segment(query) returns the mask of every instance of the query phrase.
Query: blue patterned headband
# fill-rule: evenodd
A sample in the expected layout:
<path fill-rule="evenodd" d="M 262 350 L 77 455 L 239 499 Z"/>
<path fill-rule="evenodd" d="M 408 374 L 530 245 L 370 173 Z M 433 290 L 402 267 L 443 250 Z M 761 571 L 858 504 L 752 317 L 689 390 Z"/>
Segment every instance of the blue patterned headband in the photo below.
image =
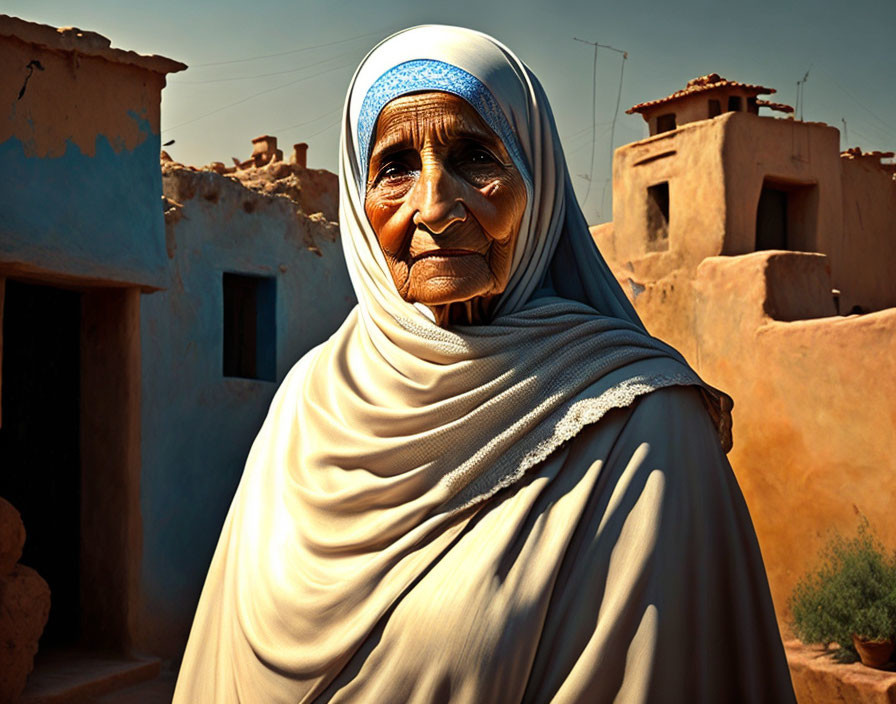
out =
<path fill-rule="evenodd" d="M 419 91 L 441 91 L 451 93 L 466 100 L 501 139 L 516 166 L 530 184 L 530 173 L 518 141 L 501 108 L 488 88 L 476 77 L 460 68 L 437 60 L 419 59 L 398 64 L 379 77 L 368 90 L 362 104 L 358 121 L 358 143 L 360 151 L 360 191 L 363 196 L 372 144 L 373 130 L 380 112 L 388 102 L 399 96 Z"/>

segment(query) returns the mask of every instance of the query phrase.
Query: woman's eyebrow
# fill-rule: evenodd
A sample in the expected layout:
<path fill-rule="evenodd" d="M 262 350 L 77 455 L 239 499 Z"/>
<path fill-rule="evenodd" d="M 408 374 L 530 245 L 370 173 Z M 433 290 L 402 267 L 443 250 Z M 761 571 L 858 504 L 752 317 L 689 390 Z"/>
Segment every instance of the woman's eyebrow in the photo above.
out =
<path fill-rule="evenodd" d="M 408 131 L 404 130 L 395 130 L 387 132 L 385 136 L 376 140 L 371 155 L 371 160 L 383 157 L 389 154 L 406 149 L 411 147 L 413 141 Z"/>
<path fill-rule="evenodd" d="M 451 136 L 458 139 L 463 139 L 473 141 L 478 141 L 490 146 L 495 146 L 503 143 L 498 136 L 494 134 L 491 130 L 487 131 L 474 126 L 472 127 L 465 127 L 451 132 Z"/>

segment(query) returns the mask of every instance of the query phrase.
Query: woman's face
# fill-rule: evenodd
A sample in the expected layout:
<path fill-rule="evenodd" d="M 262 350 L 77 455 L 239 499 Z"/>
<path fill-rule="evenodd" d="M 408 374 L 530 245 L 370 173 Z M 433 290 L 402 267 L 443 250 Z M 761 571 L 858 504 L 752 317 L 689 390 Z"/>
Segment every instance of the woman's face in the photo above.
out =
<path fill-rule="evenodd" d="M 502 142 L 464 99 L 444 92 L 426 92 L 396 98 L 384 107 L 377 121 L 366 186 L 365 211 L 384 254 L 397 289 L 405 301 L 423 303 L 432 310 L 439 325 L 484 322 L 489 316 L 491 304 L 508 284 L 513 253 L 526 203 L 526 186 Z"/>

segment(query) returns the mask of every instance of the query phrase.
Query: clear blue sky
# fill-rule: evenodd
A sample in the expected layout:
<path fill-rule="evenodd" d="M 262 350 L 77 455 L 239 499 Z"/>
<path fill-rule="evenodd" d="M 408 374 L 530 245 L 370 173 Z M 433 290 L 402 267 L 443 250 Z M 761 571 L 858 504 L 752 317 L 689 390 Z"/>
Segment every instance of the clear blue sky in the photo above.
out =
<path fill-rule="evenodd" d="M 580 201 L 585 196 L 591 156 L 592 48 L 573 41 L 574 35 L 628 51 L 614 143 L 616 147 L 647 135 L 641 116 L 626 116 L 623 111 L 635 103 L 664 96 L 683 86 L 689 78 L 715 71 L 730 79 L 758 83 L 779 89 L 773 99 L 794 105 L 797 81 L 809 70 L 803 98 L 803 119 L 823 121 L 840 128 L 846 119 L 849 146 L 876 149 L 896 149 L 896 0 L 675 0 L 439 0 L 328 0 L 319 2 L 276 0 L 157 0 L 139 3 L 109 0 L 3 0 L 0 12 L 56 26 L 77 26 L 107 35 L 115 47 L 168 56 L 190 65 L 187 71 L 171 76 L 162 101 L 163 141 L 177 140 L 168 150 L 176 160 L 197 165 L 249 155 L 251 138 L 264 133 L 275 134 L 286 152 L 294 142 L 309 142 L 309 166 L 336 170 L 337 123 L 347 84 L 357 63 L 374 43 L 395 30 L 421 23 L 457 24 L 485 31 L 511 47 L 538 74 L 550 97 Z M 596 139 L 593 186 L 584 210 L 590 222 L 610 218 L 610 131 L 619 83 L 621 55 L 603 50 L 598 54 Z"/>

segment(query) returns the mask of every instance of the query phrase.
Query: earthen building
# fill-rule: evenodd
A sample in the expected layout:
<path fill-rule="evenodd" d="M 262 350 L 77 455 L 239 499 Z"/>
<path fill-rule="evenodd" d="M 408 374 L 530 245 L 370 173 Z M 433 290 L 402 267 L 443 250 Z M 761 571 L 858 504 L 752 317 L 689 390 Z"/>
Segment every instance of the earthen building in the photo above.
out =
<path fill-rule="evenodd" d="M 651 125 L 648 138 L 616 149 L 613 165 L 614 220 L 591 228 L 596 242 L 651 333 L 675 345 L 706 380 L 730 393 L 734 400 L 734 448 L 729 456 L 753 517 L 782 631 L 789 634 L 788 599 L 796 581 L 812 567 L 833 528 L 851 535 L 861 514 L 890 549 L 896 548 L 896 463 L 896 184 L 891 153 L 840 152 L 838 130 L 828 125 L 759 114 L 763 106 L 787 115 L 787 107 L 753 99 L 771 89 L 728 81 L 712 74 L 665 98 L 633 107 Z M 818 685 L 826 675 L 811 672 L 804 655 L 793 655 L 800 660 L 794 675 L 801 702 L 820 701 L 841 684 Z"/>

